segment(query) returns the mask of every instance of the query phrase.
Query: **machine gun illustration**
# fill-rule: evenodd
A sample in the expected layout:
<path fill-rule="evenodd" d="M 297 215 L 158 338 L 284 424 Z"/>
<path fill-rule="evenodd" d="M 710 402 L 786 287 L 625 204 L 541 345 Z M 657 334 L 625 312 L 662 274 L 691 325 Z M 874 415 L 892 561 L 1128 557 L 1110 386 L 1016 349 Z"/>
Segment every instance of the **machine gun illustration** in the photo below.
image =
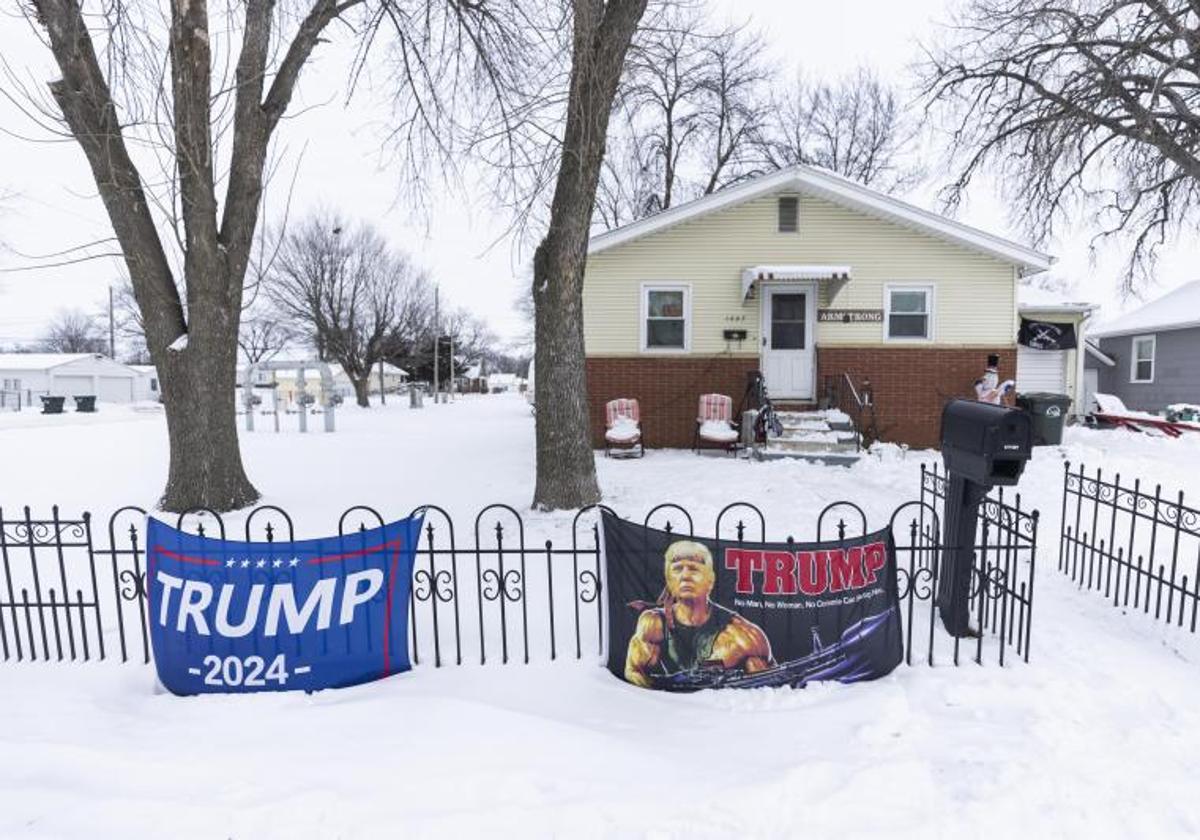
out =
<path fill-rule="evenodd" d="M 666 675 L 648 675 L 653 688 L 671 691 L 693 691 L 711 688 L 749 688 L 785 686 L 802 687 L 808 682 L 819 680 L 837 680 L 843 682 L 853 682 L 871 674 L 871 663 L 867 653 L 868 642 L 893 618 L 895 608 L 891 607 L 884 611 L 865 618 L 847 628 L 837 642 L 822 647 L 814 627 L 814 648 L 811 654 L 753 673 L 726 669 L 717 664 Z"/>

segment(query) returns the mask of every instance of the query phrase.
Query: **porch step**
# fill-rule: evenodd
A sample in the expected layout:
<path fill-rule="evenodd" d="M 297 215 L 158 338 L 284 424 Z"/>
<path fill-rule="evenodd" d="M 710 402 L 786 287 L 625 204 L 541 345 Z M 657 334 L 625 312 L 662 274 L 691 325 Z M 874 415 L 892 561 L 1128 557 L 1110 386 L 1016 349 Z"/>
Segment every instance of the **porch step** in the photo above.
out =
<path fill-rule="evenodd" d="M 803 452 L 779 449 L 770 444 L 769 446 L 757 448 L 753 454 L 756 459 L 761 461 L 786 459 L 803 461 L 828 465 L 849 466 L 860 460 L 861 453 L 853 450 L 845 451 L 835 451 Z"/>
<path fill-rule="evenodd" d="M 766 444 L 755 449 L 755 456 L 761 460 L 789 458 L 827 464 L 850 465 L 860 458 L 857 445 L 857 437 L 849 417 L 840 411 L 833 410 L 811 411 L 776 411 L 783 429 L 783 436 L 770 438 Z"/>
<path fill-rule="evenodd" d="M 815 431 L 823 429 L 831 429 L 839 431 L 853 431 L 853 423 L 849 416 L 836 409 L 799 412 L 793 411 L 776 411 L 786 435 L 790 430 L 799 431 Z"/>

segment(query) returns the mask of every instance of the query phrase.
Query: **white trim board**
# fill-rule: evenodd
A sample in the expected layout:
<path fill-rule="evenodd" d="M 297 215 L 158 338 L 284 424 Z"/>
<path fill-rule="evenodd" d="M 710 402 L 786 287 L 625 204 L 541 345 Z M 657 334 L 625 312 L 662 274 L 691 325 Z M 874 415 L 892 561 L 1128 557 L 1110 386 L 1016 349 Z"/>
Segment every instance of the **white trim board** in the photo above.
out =
<path fill-rule="evenodd" d="M 695 218 L 728 208 L 767 194 L 788 189 L 828 200 L 861 212 L 891 221 L 998 258 L 1017 266 L 1022 276 L 1047 270 L 1053 264 L 1053 258 L 1032 248 L 949 219 L 859 184 L 830 171 L 806 165 L 798 165 L 761 176 L 590 238 L 588 252 L 594 254 Z"/>

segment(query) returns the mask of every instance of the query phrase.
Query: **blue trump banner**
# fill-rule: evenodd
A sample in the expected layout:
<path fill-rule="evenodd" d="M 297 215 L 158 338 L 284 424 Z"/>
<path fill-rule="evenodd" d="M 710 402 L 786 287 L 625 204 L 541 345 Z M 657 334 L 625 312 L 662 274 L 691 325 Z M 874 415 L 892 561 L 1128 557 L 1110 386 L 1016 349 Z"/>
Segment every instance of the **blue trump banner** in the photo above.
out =
<path fill-rule="evenodd" d="M 274 543 L 236 542 L 188 534 L 149 518 L 147 534 L 147 581 L 152 645 L 157 672 L 162 684 L 174 694 L 324 689 L 363 683 L 411 668 L 407 643 L 407 616 L 414 556 L 423 516 L 417 515 L 378 528 L 330 538 Z"/>

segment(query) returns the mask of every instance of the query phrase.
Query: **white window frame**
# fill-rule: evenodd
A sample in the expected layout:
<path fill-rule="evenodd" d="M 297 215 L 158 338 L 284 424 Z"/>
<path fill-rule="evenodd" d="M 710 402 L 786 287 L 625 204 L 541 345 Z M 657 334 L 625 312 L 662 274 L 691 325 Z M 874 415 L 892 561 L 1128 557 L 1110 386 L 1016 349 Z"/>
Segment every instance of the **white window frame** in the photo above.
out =
<path fill-rule="evenodd" d="M 883 326 L 884 340 L 889 342 L 906 343 L 929 343 L 934 341 L 936 333 L 936 285 L 932 283 L 887 283 L 884 287 L 884 321 Z M 892 336 L 890 332 L 891 296 L 894 291 L 922 291 L 926 293 L 927 307 L 927 334 L 923 336 Z"/>
<path fill-rule="evenodd" d="M 689 353 L 691 349 L 692 317 L 691 307 L 692 295 L 692 284 L 677 282 L 642 282 L 640 289 L 640 352 L 647 354 L 680 354 Z M 648 332 L 647 327 L 649 315 L 648 296 L 653 291 L 683 291 L 684 344 L 683 348 L 653 347 L 648 346 Z"/>
<path fill-rule="evenodd" d="M 1131 337 L 1130 370 L 1130 383 L 1141 384 L 1153 383 L 1156 370 L 1156 334 L 1140 335 Z M 1138 357 L 1137 352 L 1138 342 L 1149 340 L 1151 349 L 1149 360 L 1150 364 L 1150 377 L 1146 379 L 1137 378 Z"/>

